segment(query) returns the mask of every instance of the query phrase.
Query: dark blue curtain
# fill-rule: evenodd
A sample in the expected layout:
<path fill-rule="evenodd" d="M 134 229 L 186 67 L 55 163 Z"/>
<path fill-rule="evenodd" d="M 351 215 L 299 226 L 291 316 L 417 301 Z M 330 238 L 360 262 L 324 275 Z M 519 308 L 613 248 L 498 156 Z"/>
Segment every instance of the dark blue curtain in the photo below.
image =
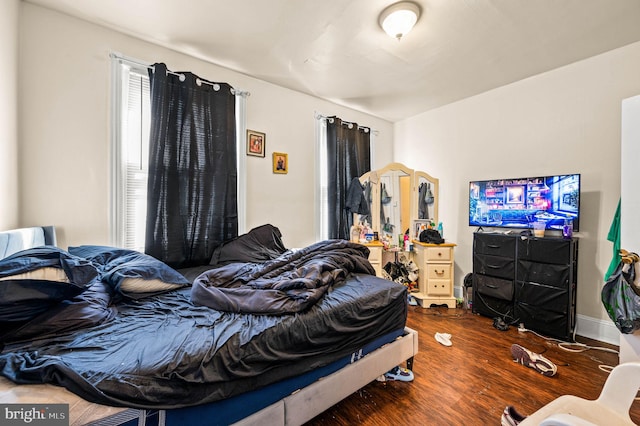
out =
<path fill-rule="evenodd" d="M 329 117 L 327 123 L 328 210 L 329 214 L 328 233 L 328 238 L 349 239 L 350 227 L 352 223 L 352 213 L 346 209 L 346 201 L 350 183 L 354 178 L 359 177 L 370 170 L 370 128 L 361 127 L 356 123 L 346 122 L 337 117 Z"/>
<path fill-rule="evenodd" d="M 171 73 L 164 64 L 155 64 L 150 72 L 151 114 L 149 169 L 145 252 L 174 267 L 184 267 L 208 264 L 215 247 L 224 241 L 236 237 L 238 228 L 235 111 L 235 98 L 232 87 L 225 83 L 212 84 L 188 72 Z"/>

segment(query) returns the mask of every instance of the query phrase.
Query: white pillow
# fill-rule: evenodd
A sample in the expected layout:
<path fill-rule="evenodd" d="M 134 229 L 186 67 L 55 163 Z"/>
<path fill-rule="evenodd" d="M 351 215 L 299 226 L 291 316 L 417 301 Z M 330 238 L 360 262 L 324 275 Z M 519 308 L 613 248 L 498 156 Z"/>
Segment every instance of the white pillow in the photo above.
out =
<path fill-rule="evenodd" d="M 52 281 L 64 283 L 71 283 L 67 275 L 63 269 L 52 267 L 43 267 L 38 269 L 33 270 L 4 277 L 0 277 L 0 281 L 11 280 L 33 280 Z"/>

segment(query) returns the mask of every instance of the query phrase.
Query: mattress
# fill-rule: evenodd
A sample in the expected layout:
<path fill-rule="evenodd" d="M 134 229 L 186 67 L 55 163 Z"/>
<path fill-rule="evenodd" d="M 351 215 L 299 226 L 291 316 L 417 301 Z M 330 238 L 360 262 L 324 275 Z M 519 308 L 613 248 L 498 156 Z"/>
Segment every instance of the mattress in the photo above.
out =
<path fill-rule="evenodd" d="M 115 425 L 137 425 L 142 416 L 146 426 L 165 425 L 193 425 L 202 423 L 202 419 L 208 419 L 207 424 L 214 425 L 229 425 L 240 421 L 267 407 L 271 406 L 286 397 L 336 372 L 349 365 L 354 364 L 377 349 L 386 345 L 407 334 L 406 330 L 397 330 L 378 338 L 352 353 L 327 365 L 301 375 L 293 377 L 274 383 L 263 388 L 252 390 L 236 396 L 207 404 L 170 410 L 129 410 L 101 419 L 100 423 Z"/>
<path fill-rule="evenodd" d="M 117 304 L 118 314 L 113 320 L 92 328 L 75 330 L 47 338 L 7 344 L 0 355 L 0 373 L 16 383 L 49 383 L 62 386 L 89 401 L 106 405 L 153 409 L 171 409 L 203 404 L 224 399 L 326 366 L 360 349 L 372 340 L 404 328 L 407 312 L 406 287 L 367 274 L 352 274 L 348 279 L 332 287 L 322 300 L 304 313 L 280 316 L 225 313 L 194 305 L 189 301 L 187 289 L 138 300 L 124 300 Z"/>

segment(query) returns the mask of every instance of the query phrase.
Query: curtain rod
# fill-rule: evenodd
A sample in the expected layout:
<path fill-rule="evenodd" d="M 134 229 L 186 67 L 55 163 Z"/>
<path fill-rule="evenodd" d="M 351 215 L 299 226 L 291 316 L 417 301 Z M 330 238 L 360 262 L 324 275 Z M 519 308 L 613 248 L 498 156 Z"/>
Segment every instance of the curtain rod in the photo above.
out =
<path fill-rule="evenodd" d="M 328 117 L 321 114 L 316 114 L 316 119 L 321 120 L 326 120 L 330 122 L 331 123 L 333 123 L 334 119 L 334 117 Z M 371 129 L 370 127 L 357 125 L 359 126 L 357 127 L 366 131 L 370 131 L 373 134 L 377 136 L 379 134 L 378 130 Z M 342 120 L 342 122 L 351 126 L 358 123 Z"/>
<path fill-rule="evenodd" d="M 132 63 L 146 68 L 155 71 L 155 67 L 151 65 L 147 64 L 135 59 L 128 57 L 122 55 L 117 53 L 110 53 L 110 57 L 116 59 Z M 213 87 L 217 91 L 220 87 L 218 83 L 213 83 L 196 76 L 196 84 L 200 85 L 203 84 L 207 84 Z M 239 90 L 232 87 L 232 94 L 245 97 L 250 96 L 250 92 L 244 91 Z M 174 75 L 179 77 L 180 81 L 184 81 L 186 77 L 184 76 L 186 75 L 176 72 L 167 69 L 167 73 Z"/>

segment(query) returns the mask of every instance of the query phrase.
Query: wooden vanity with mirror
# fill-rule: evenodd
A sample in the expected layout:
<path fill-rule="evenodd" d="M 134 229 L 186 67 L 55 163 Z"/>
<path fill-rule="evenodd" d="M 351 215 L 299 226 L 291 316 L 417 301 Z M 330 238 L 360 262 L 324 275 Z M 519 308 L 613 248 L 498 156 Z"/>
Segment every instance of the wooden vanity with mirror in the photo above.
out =
<path fill-rule="evenodd" d="M 445 305 L 451 308 L 456 308 L 456 300 L 454 296 L 454 250 L 455 244 L 448 242 L 441 244 L 422 243 L 418 241 L 419 232 L 430 224 L 438 225 L 439 180 L 424 172 L 411 169 L 400 163 L 392 163 L 380 169 L 368 172 L 360 177 L 370 208 L 370 216 L 354 214 L 354 224 L 367 223 L 374 233 L 378 232 L 379 240 L 365 243 L 370 250 L 369 258 L 378 276 L 385 276 L 383 269 L 388 262 L 398 262 L 399 258 L 413 261 L 418 268 L 417 288 L 410 293 L 420 306 L 427 308 L 436 305 Z M 409 231 L 410 250 L 406 250 L 403 237 Z"/>

